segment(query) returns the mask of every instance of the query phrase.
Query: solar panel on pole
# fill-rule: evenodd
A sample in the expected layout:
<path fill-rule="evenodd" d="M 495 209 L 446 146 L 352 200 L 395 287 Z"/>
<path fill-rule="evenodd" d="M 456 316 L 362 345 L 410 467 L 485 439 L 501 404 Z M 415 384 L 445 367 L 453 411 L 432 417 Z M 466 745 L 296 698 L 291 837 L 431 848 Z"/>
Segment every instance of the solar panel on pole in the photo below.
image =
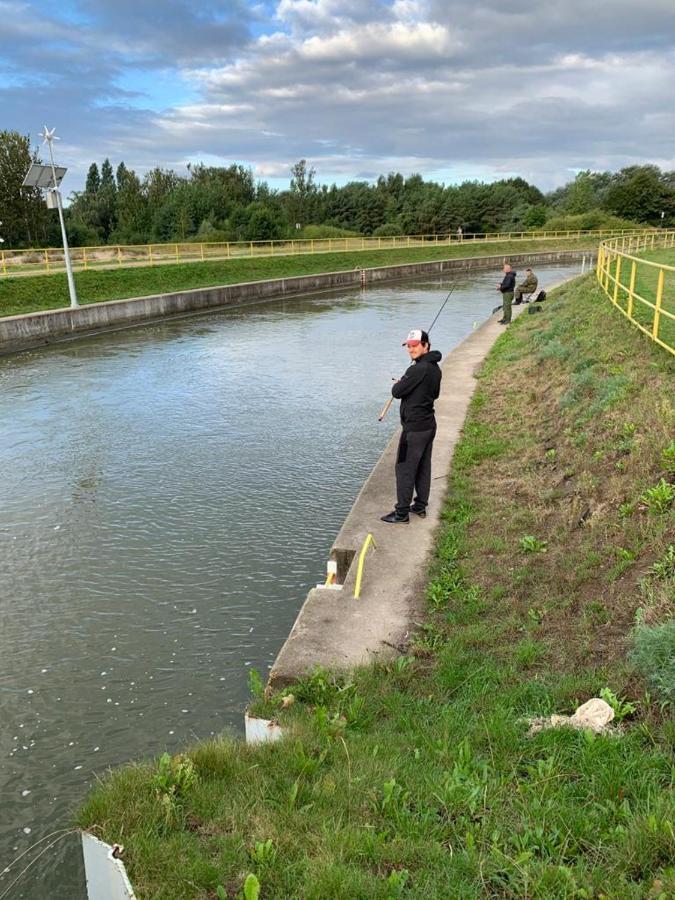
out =
<path fill-rule="evenodd" d="M 60 185 L 67 171 L 64 167 L 55 166 L 54 169 L 56 176 L 56 185 L 54 185 L 54 179 L 51 166 L 43 165 L 37 163 L 33 163 L 26 175 L 21 187 L 30 187 L 42 189 L 46 189 L 56 187 Z"/>

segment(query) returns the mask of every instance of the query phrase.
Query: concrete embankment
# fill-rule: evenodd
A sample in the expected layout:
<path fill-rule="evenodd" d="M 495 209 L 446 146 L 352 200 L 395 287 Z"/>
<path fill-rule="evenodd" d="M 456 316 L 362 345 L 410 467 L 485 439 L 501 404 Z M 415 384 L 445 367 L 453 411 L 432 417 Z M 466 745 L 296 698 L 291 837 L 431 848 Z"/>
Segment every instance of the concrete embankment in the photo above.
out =
<path fill-rule="evenodd" d="M 441 396 L 436 403 L 437 432 L 432 459 L 432 490 L 426 519 L 422 520 L 413 515 L 409 525 L 389 525 L 380 521 L 380 516 L 392 510 L 395 497 L 394 469 L 399 435 L 393 437 L 360 492 L 331 549 L 330 558 L 336 561 L 341 590 L 317 588 L 310 591 L 287 640 L 279 653 L 270 673 L 270 683 L 274 688 L 290 684 L 316 666 L 345 669 L 370 662 L 375 658 L 393 655 L 403 646 L 422 611 L 428 566 L 445 494 L 445 486 L 453 455 L 476 384 L 475 372 L 504 328 L 494 315 L 447 355 L 442 365 L 443 377 Z M 369 550 L 365 563 L 360 600 L 354 597 L 359 553 L 369 533 L 375 538 L 376 550 Z M 538 307 L 514 307 L 514 316 Z"/>
<path fill-rule="evenodd" d="M 498 269 L 503 261 L 503 256 L 469 257 L 383 267 L 243 283 L 135 298 L 89 304 L 73 309 L 67 308 L 0 318 L 0 352 L 12 352 L 86 335 L 133 326 L 169 317 L 225 307 L 234 307 L 320 291 L 354 287 L 393 280 L 458 271 L 472 271 Z M 510 259 L 515 266 L 573 262 L 591 256 L 588 250 L 557 251 L 509 255 Z"/>

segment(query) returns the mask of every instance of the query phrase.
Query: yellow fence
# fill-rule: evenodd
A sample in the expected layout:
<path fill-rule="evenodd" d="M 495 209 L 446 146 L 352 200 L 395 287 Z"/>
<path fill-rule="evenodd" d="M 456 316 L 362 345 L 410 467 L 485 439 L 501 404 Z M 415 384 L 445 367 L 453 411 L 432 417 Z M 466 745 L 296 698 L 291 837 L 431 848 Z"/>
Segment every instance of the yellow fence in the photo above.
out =
<path fill-rule="evenodd" d="M 239 258 L 406 248 L 507 241 L 544 241 L 553 239 L 572 240 L 584 237 L 633 234 L 626 231 L 552 231 L 548 232 L 521 232 L 474 234 L 441 234 L 386 237 L 362 237 L 211 243 L 166 243 L 158 244 L 99 246 L 71 248 L 71 259 L 74 270 L 195 262 Z M 63 270 L 65 266 L 63 250 L 57 247 L 25 250 L 1 250 L 0 255 L 0 271 L 4 276 L 40 274 Z"/>
<path fill-rule="evenodd" d="M 626 235 L 605 240 L 600 243 L 597 264 L 597 279 L 610 300 L 628 319 L 653 340 L 675 355 L 675 265 L 666 264 L 675 261 L 675 230 L 634 235 Z"/>

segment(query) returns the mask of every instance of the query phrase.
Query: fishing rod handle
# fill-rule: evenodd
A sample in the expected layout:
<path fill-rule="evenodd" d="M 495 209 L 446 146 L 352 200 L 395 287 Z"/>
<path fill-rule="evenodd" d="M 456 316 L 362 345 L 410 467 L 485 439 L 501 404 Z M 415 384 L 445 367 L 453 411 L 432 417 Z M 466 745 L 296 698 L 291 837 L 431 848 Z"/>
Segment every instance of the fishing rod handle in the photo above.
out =
<path fill-rule="evenodd" d="M 382 421 L 391 406 L 393 401 L 393 397 L 390 397 L 383 408 L 378 418 L 378 421 Z"/>

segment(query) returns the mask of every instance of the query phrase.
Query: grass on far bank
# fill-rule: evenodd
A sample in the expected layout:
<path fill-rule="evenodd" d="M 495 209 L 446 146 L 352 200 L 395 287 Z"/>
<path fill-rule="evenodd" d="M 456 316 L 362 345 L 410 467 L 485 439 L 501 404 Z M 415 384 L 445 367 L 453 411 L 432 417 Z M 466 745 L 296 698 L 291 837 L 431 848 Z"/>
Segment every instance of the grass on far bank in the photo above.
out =
<path fill-rule="evenodd" d="M 296 702 L 284 709 L 280 695 L 261 702 L 289 731 L 280 744 L 251 747 L 227 738 L 201 743 L 180 756 L 116 770 L 92 791 L 77 823 L 125 846 L 125 861 L 139 899 L 242 897 L 247 878 L 250 897 L 258 881 L 262 898 L 523 898 L 666 898 L 675 896 L 675 799 L 672 791 L 675 732 L 667 686 L 675 687 L 672 635 L 675 580 L 674 359 L 647 340 L 615 311 L 590 276 L 556 290 L 537 315 L 523 315 L 498 341 L 485 363 L 454 460 L 426 592 L 429 610 L 402 656 L 341 676 L 318 670 L 290 689 Z M 527 717 L 570 712 L 606 687 L 621 720 L 615 732 L 601 736 L 564 728 L 528 735 Z M 646 650 L 631 663 L 632 635 L 636 621 L 645 636 L 666 634 L 666 653 Z"/>
<path fill-rule="evenodd" d="M 556 239 L 512 242 L 478 243 L 385 250 L 374 250 L 199 262 L 76 272 L 74 276 L 80 304 L 84 304 L 236 283 L 434 260 L 455 258 L 541 252 L 549 250 L 582 249 L 597 250 L 598 238 L 594 236 L 571 241 Z M 42 276 L 0 277 L 0 317 L 66 307 L 70 303 L 65 272 Z"/>

